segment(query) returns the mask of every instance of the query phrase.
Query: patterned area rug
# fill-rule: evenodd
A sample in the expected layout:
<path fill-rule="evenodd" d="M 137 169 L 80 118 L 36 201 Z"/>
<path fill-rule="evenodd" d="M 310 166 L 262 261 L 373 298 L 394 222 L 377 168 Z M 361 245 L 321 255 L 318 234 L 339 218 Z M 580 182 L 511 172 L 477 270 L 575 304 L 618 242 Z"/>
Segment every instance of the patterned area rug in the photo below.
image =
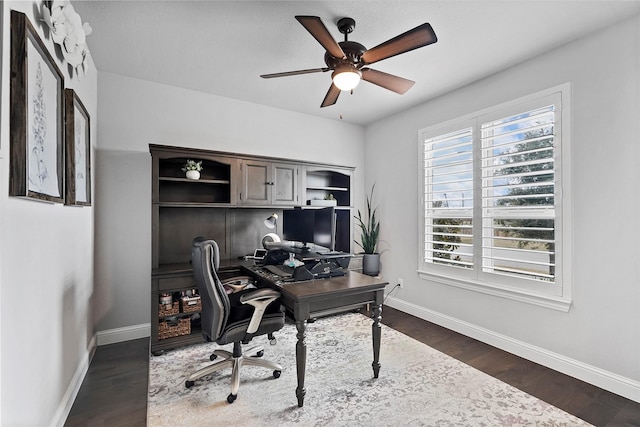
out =
<path fill-rule="evenodd" d="M 277 426 L 285 425 L 322 426 L 589 426 L 586 422 L 452 358 L 382 324 L 381 369 L 379 378 L 374 380 L 371 366 L 372 356 L 371 320 L 360 314 L 350 313 L 316 320 L 307 326 L 307 355 L 306 396 L 303 408 L 298 408 L 295 393 L 297 383 L 295 361 L 296 328 L 291 323 L 276 334 L 278 344 L 270 345 L 265 337 L 256 337 L 251 344 L 264 344 L 265 357 L 283 365 L 282 377 L 274 379 L 270 370 L 251 366 L 243 366 L 237 401 L 227 404 L 226 398 L 230 391 L 230 370 L 220 371 L 196 381 L 193 387 L 186 389 L 184 383 L 189 374 L 210 363 L 209 356 L 216 344 L 200 344 L 172 351 L 160 356 L 151 356 L 147 421 L 148 427 L 180 426 Z"/>

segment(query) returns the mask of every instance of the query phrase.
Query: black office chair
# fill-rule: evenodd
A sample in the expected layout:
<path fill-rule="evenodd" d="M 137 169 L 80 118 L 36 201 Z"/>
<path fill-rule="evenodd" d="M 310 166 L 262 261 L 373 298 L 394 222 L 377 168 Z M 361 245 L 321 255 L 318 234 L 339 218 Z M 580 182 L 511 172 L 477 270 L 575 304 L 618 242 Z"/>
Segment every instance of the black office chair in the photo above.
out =
<path fill-rule="evenodd" d="M 273 369 L 273 378 L 279 378 L 282 369 L 281 365 L 271 361 L 257 358 L 262 356 L 264 350 L 259 346 L 251 348 L 243 353 L 242 344 L 247 344 L 255 336 L 271 334 L 284 326 L 284 313 L 279 302 L 280 293 L 271 289 L 247 289 L 228 294 L 216 273 L 219 266 L 219 249 L 216 241 L 195 238 L 192 247 L 192 263 L 195 279 L 202 299 L 201 326 L 205 341 L 214 341 L 221 345 L 233 343 L 233 353 L 219 349 L 214 351 L 214 355 L 225 359 L 197 371 L 188 378 L 185 384 L 187 388 L 193 386 L 195 380 L 211 373 L 228 367 L 232 367 L 231 392 L 227 398 L 228 403 L 233 403 L 237 397 L 240 378 L 240 366 L 245 365 L 253 365 Z M 247 357 L 255 354 L 258 357 Z"/>

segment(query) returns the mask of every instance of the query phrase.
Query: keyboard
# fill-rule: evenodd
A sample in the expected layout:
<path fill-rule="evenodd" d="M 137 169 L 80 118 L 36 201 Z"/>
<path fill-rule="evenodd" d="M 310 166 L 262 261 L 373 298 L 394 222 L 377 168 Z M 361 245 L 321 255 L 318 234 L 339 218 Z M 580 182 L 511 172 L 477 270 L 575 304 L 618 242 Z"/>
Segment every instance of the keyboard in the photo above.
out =
<path fill-rule="evenodd" d="M 270 272 L 279 276 L 279 277 L 286 278 L 292 277 L 294 268 L 284 265 L 267 265 L 262 268 L 264 268 Z"/>

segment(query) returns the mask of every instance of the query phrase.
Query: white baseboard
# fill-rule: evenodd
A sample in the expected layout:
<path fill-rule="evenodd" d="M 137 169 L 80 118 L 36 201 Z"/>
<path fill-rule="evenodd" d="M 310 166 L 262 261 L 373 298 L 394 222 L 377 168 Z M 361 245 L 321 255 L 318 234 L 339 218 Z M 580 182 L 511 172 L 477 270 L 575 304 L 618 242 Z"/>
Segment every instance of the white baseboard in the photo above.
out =
<path fill-rule="evenodd" d="M 478 340 L 544 366 L 581 380 L 593 385 L 637 402 L 640 402 L 640 382 L 622 376 L 584 363 L 567 357 L 494 332 L 443 314 L 391 297 L 385 303 L 391 307 L 402 311 Z"/>
<path fill-rule="evenodd" d="M 89 341 L 88 350 L 78 367 L 66 391 L 59 404 L 54 416 L 51 421 L 50 427 L 63 427 L 70 412 L 74 402 L 78 394 L 89 367 L 94 354 L 97 347 L 96 342 L 96 338 L 95 336 Z"/>
<path fill-rule="evenodd" d="M 151 332 L 151 323 L 146 323 L 137 325 L 101 331 L 97 331 L 97 345 L 99 346 L 121 342 L 142 338 L 149 337 Z"/>

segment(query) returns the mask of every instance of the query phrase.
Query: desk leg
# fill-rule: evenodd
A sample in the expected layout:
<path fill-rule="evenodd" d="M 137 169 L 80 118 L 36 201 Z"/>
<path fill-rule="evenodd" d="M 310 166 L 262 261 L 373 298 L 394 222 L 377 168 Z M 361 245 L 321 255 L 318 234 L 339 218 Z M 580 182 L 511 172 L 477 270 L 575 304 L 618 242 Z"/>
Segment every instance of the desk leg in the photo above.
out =
<path fill-rule="evenodd" d="M 306 326 L 305 321 L 296 321 L 297 334 L 296 355 L 297 372 L 298 386 L 296 390 L 296 394 L 298 401 L 298 406 L 303 408 L 304 399 L 306 392 L 304 387 L 306 367 Z"/>
<path fill-rule="evenodd" d="M 381 339 L 381 326 L 380 322 L 382 317 L 381 315 L 382 311 L 382 305 L 373 305 L 373 322 L 372 326 L 373 348 L 373 355 L 374 359 L 372 365 L 374 374 L 374 378 L 378 378 L 381 365 L 380 366 L 379 359 Z"/>

